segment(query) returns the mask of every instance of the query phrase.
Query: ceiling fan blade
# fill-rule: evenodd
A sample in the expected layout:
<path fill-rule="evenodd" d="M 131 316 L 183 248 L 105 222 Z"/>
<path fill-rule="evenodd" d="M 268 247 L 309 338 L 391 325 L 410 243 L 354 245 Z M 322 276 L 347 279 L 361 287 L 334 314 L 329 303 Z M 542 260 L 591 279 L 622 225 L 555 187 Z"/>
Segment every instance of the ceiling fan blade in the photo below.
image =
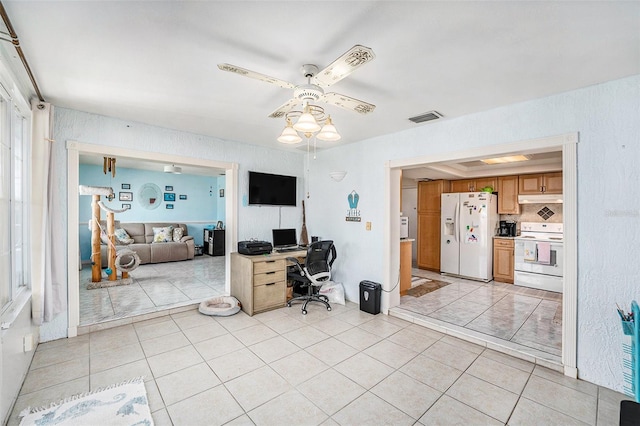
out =
<path fill-rule="evenodd" d="M 299 103 L 298 99 L 293 98 L 288 101 L 279 107 L 270 114 L 269 115 L 270 118 L 281 118 L 283 117 L 290 111 Z"/>
<path fill-rule="evenodd" d="M 339 106 L 346 109 L 352 110 L 361 114 L 367 114 L 373 112 L 376 107 L 375 105 L 366 102 L 344 95 L 332 92 L 333 93 L 326 93 L 322 99 L 325 102 Z"/>
<path fill-rule="evenodd" d="M 256 79 L 284 88 L 294 89 L 297 85 L 282 80 L 259 73 L 242 68 L 234 65 L 223 63 L 225 64 L 218 64 L 218 67 L 220 70 L 234 73 L 247 77 Z"/>
<path fill-rule="evenodd" d="M 375 56 L 372 49 L 361 45 L 355 45 L 348 51 L 333 62 L 315 76 L 316 83 L 321 86 L 329 86 L 341 80 L 362 66 L 373 60 Z"/>

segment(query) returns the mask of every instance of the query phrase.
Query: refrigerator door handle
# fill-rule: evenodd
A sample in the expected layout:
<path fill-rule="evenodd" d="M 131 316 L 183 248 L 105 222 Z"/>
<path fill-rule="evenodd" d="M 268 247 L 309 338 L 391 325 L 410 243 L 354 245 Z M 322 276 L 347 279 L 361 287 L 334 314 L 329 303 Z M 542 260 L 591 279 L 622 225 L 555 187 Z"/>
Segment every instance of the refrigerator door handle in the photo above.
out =
<path fill-rule="evenodd" d="M 454 218 L 454 229 L 455 229 L 454 233 L 454 237 L 456 242 L 459 242 L 459 236 L 460 230 L 459 230 L 460 210 L 460 204 L 458 201 L 456 204 Z"/>

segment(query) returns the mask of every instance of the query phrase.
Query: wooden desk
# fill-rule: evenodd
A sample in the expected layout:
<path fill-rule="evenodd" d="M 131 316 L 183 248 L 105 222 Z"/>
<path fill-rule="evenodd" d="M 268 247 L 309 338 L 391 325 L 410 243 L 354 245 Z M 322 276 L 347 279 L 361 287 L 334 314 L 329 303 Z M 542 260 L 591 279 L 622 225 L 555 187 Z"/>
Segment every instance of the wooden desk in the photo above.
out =
<path fill-rule="evenodd" d="M 305 249 L 286 253 L 273 253 L 269 255 L 258 255 L 252 256 L 240 254 L 236 252 L 231 253 L 231 295 L 237 298 L 241 303 L 243 311 L 250 315 L 286 306 L 287 274 L 287 267 L 289 263 L 286 259 L 288 257 L 305 258 L 307 253 Z"/>

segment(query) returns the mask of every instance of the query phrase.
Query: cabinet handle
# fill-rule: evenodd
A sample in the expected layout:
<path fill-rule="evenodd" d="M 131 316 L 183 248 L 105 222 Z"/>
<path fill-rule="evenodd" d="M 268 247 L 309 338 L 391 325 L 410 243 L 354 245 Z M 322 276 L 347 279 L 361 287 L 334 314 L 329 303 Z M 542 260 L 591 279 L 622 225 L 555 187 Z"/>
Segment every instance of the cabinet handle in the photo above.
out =
<path fill-rule="evenodd" d="M 264 274 L 269 275 L 277 273 L 275 272 L 277 271 L 273 271 L 271 272 L 267 272 Z"/>
<path fill-rule="evenodd" d="M 266 283 L 268 284 L 264 284 L 267 286 L 275 285 L 277 283 Z"/>
<path fill-rule="evenodd" d="M 268 260 L 266 261 L 264 262 L 266 263 L 275 263 L 275 260 Z"/>

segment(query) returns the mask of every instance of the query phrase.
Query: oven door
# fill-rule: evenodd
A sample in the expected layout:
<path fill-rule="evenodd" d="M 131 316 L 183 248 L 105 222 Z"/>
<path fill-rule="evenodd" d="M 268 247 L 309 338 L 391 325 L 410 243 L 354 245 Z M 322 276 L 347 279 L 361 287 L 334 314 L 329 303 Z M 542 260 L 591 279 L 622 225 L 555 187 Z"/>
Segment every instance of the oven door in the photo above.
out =
<path fill-rule="evenodd" d="M 525 241 L 530 245 L 532 240 L 515 239 L 515 263 L 514 267 L 515 271 L 527 272 L 532 273 L 549 275 L 559 277 L 563 277 L 563 246 L 562 242 L 550 241 L 550 264 L 541 263 L 536 260 L 525 260 Z"/>

